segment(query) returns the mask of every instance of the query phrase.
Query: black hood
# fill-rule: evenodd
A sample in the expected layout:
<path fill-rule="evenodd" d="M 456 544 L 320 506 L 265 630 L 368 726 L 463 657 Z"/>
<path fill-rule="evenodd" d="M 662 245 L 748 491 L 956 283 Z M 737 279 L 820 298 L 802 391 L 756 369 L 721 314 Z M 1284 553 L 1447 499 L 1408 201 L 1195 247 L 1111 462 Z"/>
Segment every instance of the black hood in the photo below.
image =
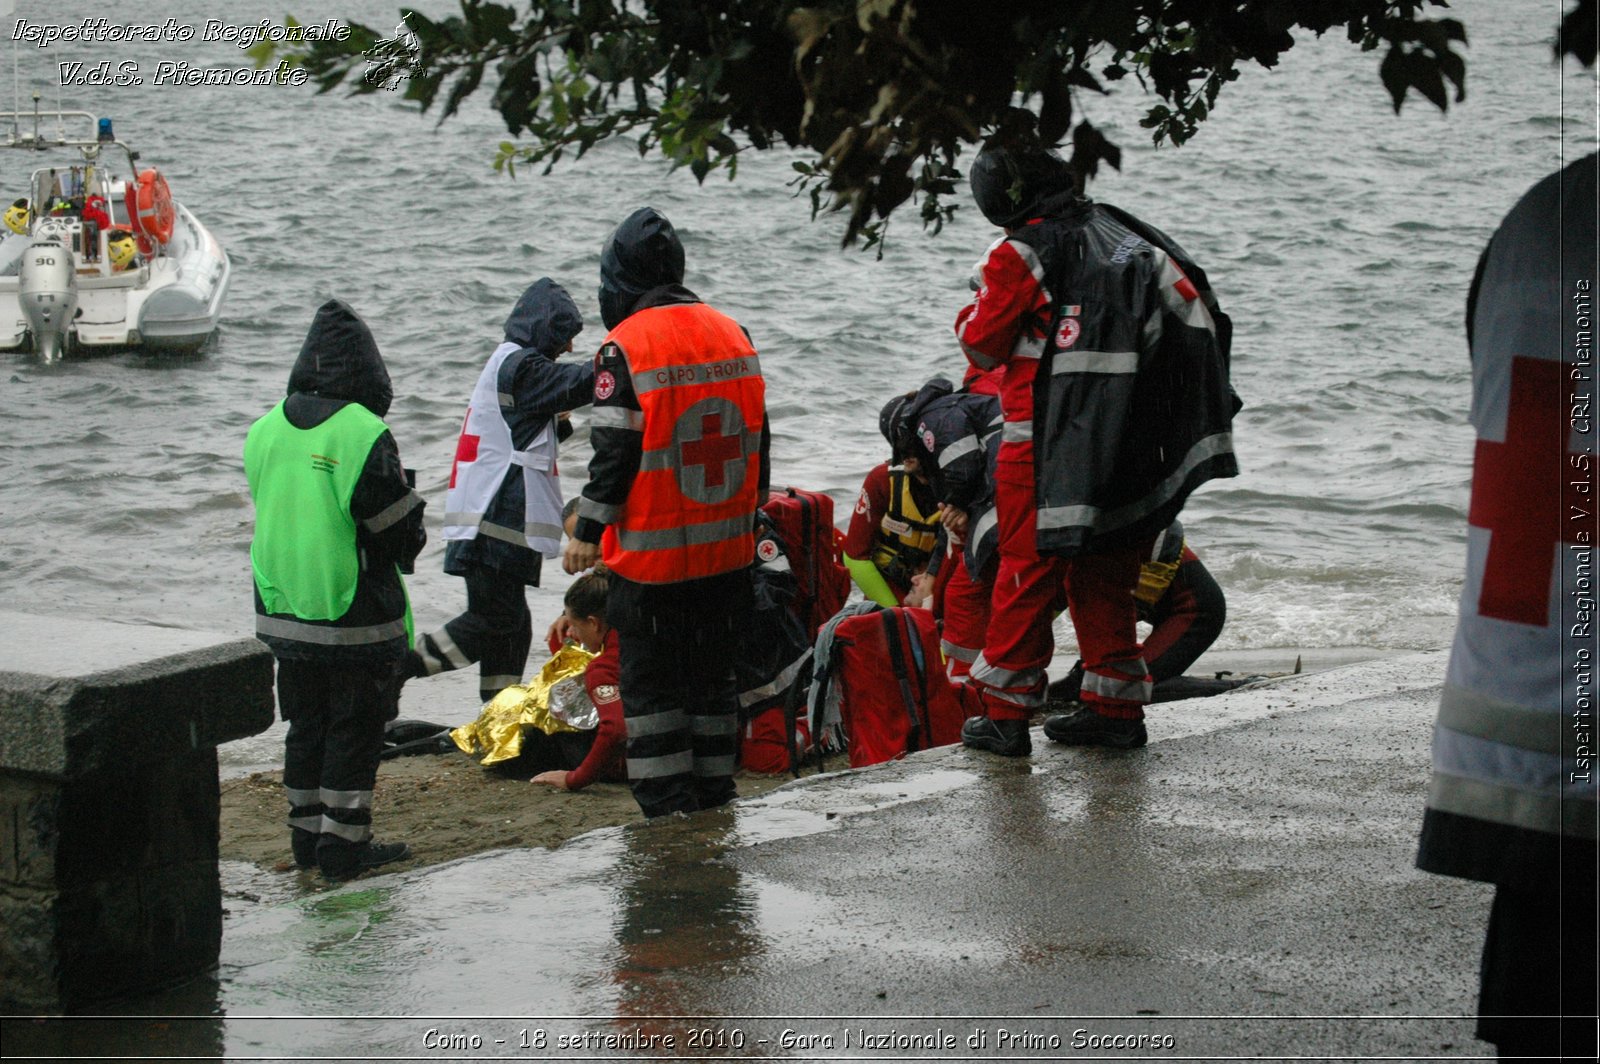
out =
<path fill-rule="evenodd" d="M 342 301 L 330 300 L 318 309 L 289 379 L 289 395 L 300 393 L 357 402 L 380 418 L 386 415 L 392 399 L 390 379 L 372 334 L 361 318 Z"/>
<path fill-rule="evenodd" d="M 896 460 L 904 456 L 906 444 L 904 422 L 900 414 L 915 393 L 908 392 L 891 398 L 880 411 L 879 424 L 880 432 L 891 447 L 891 457 Z"/>
<path fill-rule="evenodd" d="M 681 284 L 684 277 L 684 250 L 670 222 L 653 208 L 643 207 L 629 215 L 608 238 L 601 252 L 599 301 L 603 323 L 608 330 L 616 327 L 633 312 L 646 294 L 658 288 Z"/>
<path fill-rule="evenodd" d="M 583 328 L 582 316 L 568 292 L 559 284 L 545 276 L 536 281 L 522 294 L 505 323 L 505 340 L 552 358 L 564 351 L 567 345 Z"/>
<path fill-rule="evenodd" d="M 991 223 L 1004 228 L 1016 228 L 1029 219 L 1051 215 L 1083 199 L 1077 194 L 1075 179 L 1067 163 L 1054 151 L 1036 147 L 1022 149 L 988 148 L 980 152 L 969 170 L 969 184 L 980 210 Z"/>
<path fill-rule="evenodd" d="M 948 379 L 941 377 L 934 377 L 925 383 L 899 411 L 899 421 L 904 427 L 903 431 L 908 438 L 916 431 L 916 426 L 929 406 L 936 401 L 952 395 L 956 386 Z"/>

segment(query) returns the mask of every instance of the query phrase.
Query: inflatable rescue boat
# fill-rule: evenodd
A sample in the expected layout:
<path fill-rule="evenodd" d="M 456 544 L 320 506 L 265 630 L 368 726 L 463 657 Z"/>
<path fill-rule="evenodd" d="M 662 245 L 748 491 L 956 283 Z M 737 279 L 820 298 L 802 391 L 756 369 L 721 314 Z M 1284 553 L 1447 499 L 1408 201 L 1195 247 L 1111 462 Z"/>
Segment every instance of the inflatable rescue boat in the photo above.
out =
<path fill-rule="evenodd" d="M 199 349 L 216 328 L 231 271 L 227 255 L 209 231 L 171 193 L 165 178 L 157 168 L 137 166 L 138 155 L 116 138 L 110 119 L 76 111 L 28 114 L 0 112 L 0 148 L 39 153 L 60 152 L 64 163 L 34 169 L 26 194 L 6 206 L 1 199 L 0 258 L 0 349 L 31 350 L 47 363 L 69 355 L 124 348 L 185 353 Z M 89 137 L 70 137 L 68 127 L 86 124 Z M 56 134 L 41 133 L 41 125 L 54 125 Z"/>

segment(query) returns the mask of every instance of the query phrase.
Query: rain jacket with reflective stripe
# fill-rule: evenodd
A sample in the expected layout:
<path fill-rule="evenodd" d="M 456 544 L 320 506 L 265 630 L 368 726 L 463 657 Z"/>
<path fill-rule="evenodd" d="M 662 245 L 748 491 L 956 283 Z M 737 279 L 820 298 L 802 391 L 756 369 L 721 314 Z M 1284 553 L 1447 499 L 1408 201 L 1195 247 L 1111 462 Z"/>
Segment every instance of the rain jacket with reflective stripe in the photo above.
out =
<path fill-rule="evenodd" d="M 1005 365 L 1001 394 L 1005 421 L 996 475 L 1032 475 L 1038 509 L 1039 551 L 1069 556 L 1103 550 L 1153 535 L 1171 523 L 1191 491 L 1209 479 L 1237 475 L 1230 424 L 1238 404 L 1229 383 L 1230 321 L 1218 306 L 1202 271 L 1169 237 L 1114 208 L 1082 201 L 1053 216 L 1028 222 L 991 250 L 980 267 L 980 292 L 957 319 L 956 332 L 970 361 L 981 370 Z"/>
<path fill-rule="evenodd" d="M 570 428 L 570 422 L 557 421 L 557 414 L 586 406 L 592 401 L 594 367 L 591 358 L 577 364 L 554 361 L 583 327 L 582 316 L 565 288 L 543 277 L 525 289 L 505 322 L 503 347 L 511 344 L 517 349 L 502 359 L 491 381 L 479 381 L 496 398 L 514 450 L 527 452 L 547 429 L 551 432 L 551 466 L 555 457 L 553 448 Z M 480 534 L 456 540 L 446 531 L 444 572 L 464 576 L 472 568 L 491 568 L 503 576 L 537 586 L 541 578 L 542 556 L 527 543 L 527 526 L 548 524 L 548 509 L 542 518 L 531 517 L 528 500 L 531 475 L 509 476 L 503 468 L 496 477 L 498 487 L 476 527 Z M 544 492 L 547 503 L 560 489 L 552 477 Z M 472 519 L 456 523 L 447 511 L 445 525 L 473 525 Z M 559 550 L 559 515 L 554 539 Z M 447 501 L 446 511 L 458 510 Z M 553 500 L 559 512 L 560 499 Z"/>
<path fill-rule="evenodd" d="M 950 382 L 937 377 L 922 388 L 903 413 L 913 428 L 913 449 L 939 501 L 966 512 L 969 522 L 962 549 L 969 576 L 977 582 L 998 547 L 998 531 L 995 517 L 994 466 L 998 452 L 1002 420 L 999 402 L 993 395 L 951 391 Z"/>
<path fill-rule="evenodd" d="M 261 491 L 261 485 L 283 478 L 290 485 L 301 478 L 295 467 L 317 460 L 293 442 L 312 439 L 318 428 L 338 416 L 364 426 L 362 434 L 333 433 L 335 442 L 366 438 L 365 452 L 330 455 L 315 447 L 322 459 L 334 458 L 359 470 L 346 501 L 337 500 L 330 494 L 289 491 L 287 506 L 298 508 L 343 506 L 347 513 L 324 517 L 324 523 L 350 522 L 357 562 L 355 584 L 347 609 L 337 618 L 302 617 L 290 612 L 271 612 L 256 587 L 257 634 L 280 659 L 329 662 L 393 659 L 403 655 L 408 645 L 409 606 L 400 569 L 409 567 L 427 539 L 422 527 L 423 501 L 408 485 L 393 437 L 380 420 L 392 399 L 388 375 L 369 331 L 359 317 L 341 302 L 330 301 L 319 309 L 291 375 L 287 398 L 253 427 L 246 445 L 246 471 L 257 506 L 257 535 L 275 536 L 287 528 L 289 552 L 315 550 L 313 539 L 295 532 L 294 514 L 281 513 L 277 490 Z M 271 573 L 273 581 L 283 586 L 300 578 L 295 572 Z M 269 432 L 278 446 L 265 448 Z"/>

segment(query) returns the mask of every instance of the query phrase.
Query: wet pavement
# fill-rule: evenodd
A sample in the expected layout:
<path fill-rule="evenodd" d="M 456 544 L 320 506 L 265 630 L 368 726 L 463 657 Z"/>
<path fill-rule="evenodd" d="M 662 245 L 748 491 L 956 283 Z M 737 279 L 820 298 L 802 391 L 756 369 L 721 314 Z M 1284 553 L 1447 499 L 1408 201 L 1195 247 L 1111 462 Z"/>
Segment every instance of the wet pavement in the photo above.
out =
<path fill-rule="evenodd" d="M 498 852 L 301 897 L 287 878 L 224 865 L 229 912 L 218 979 L 125 1008 L 167 1015 L 159 1021 L 122 1018 L 4 1025 L 5 1053 L 221 1055 L 252 1059 L 584 1059 L 628 1057 L 981 1060 L 1111 1057 L 1472 1057 L 1492 1052 L 1471 1037 L 1477 958 L 1489 897 L 1487 887 L 1420 874 L 1411 865 L 1428 773 L 1427 744 L 1445 658 L 1440 651 L 1352 665 L 1152 710 L 1149 747 L 1133 752 L 1065 749 L 1035 733 L 1032 758 L 1013 761 L 951 747 L 869 770 L 816 776 L 720 812 L 596 832 L 557 849 Z"/>

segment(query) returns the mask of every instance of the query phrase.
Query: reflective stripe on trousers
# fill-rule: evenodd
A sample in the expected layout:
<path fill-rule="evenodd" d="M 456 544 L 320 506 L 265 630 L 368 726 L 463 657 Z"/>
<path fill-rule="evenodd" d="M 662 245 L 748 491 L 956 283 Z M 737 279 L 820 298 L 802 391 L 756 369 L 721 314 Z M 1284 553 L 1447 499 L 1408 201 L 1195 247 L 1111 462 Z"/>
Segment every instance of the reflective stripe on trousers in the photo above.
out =
<path fill-rule="evenodd" d="M 531 615 L 526 602 L 525 586 L 519 578 L 505 576 L 495 570 L 473 565 L 466 570 L 467 610 L 435 632 L 417 636 L 415 650 L 422 659 L 428 675 L 464 668 L 475 662 L 480 665 L 479 698 L 486 703 L 506 687 L 522 682 L 532 641 Z"/>
<path fill-rule="evenodd" d="M 668 627 L 648 623 L 618 628 L 621 637 L 619 669 L 627 734 L 627 767 L 630 787 L 646 817 L 717 807 L 731 799 L 735 793 L 733 780 L 738 746 L 736 681 L 727 657 L 728 617 L 702 616 L 694 623 L 676 621 Z"/>
<path fill-rule="evenodd" d="M 283 781 L 290 808 L 290 827 L 317 832 L 337 844 L 359 845 L 371 837 L 372 796 L 382 745 L 384 723 L 392 714 L 392 662 L 320 664 L 279 660 L 276 684 L 281 714 L 290 722 L 285 744 Z"/>
<path fill-rule="evenodd" d="M 992 582 L 971 580 L 964 561 L 960 556 L 947 556 L 941 564 L 954 567 L 944 589 L 943 602 L 943 624 L 941 646 L 946 658 L 948 677 L 959 682 L 965 682 L 984 645 L 989 625 Z"/>
<path fill-rule="evenodd" d="M 1111 717 L 1142 717 L 1148 679 L 1137 637 L 1137 609 L 1131 591 L 1137 584 L 1139 567 L 1150 546 L 1148 539 L 1108 552 L 1067 559 L 1037 554 L 1032 476 L 996 478 L 1000 557 L 984 654 L 972 670 L 971 683 L 981 694 L 989 715 L 998 719 L 1022 719 L 1044 702 L 1044 670 L 1054 653 L 1052 618 L 1065 582 L 1068 604 L 1086 670 L 1107 678 L 1105 690 L 1092 690 L 1087 680 L 1081 698 L 1098 712 Z M 1126 685 L 1110 688 L 1110 680 Z"/>

